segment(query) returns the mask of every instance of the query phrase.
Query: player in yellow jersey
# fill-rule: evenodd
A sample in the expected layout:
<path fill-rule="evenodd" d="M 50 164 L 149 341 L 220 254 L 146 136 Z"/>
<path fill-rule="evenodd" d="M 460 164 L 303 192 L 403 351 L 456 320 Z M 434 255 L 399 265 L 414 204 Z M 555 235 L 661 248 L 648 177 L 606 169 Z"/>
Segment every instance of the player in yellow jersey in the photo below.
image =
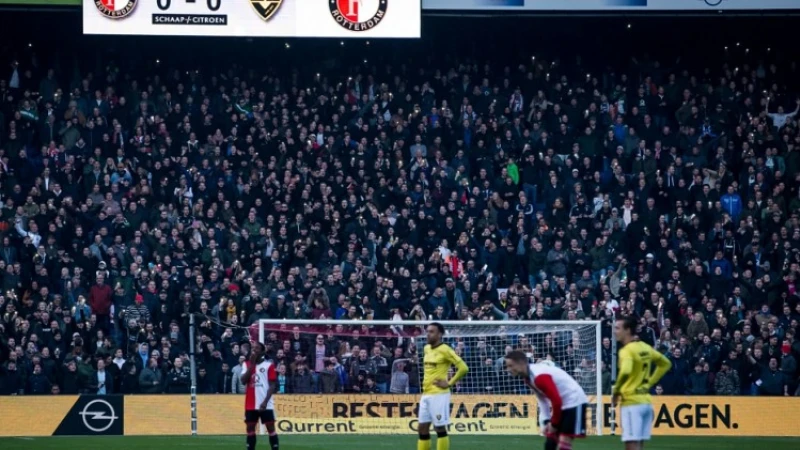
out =
<path fill-rule="evenodd" d="M 450 388 L 467 374 L 468 368 L 462 359 L 454 352 L 452 348 L 442 342 L 445 329 L 441 323 L 431 323 L 427 328 L 427 344 L 424 348 L 424 375 L 418 415 L 419 423 L 419 431 L 418 450 L 431 450 L 430 426 L 432 422 L 437 434 L 437 450 L 449 450 L 449 438 L 447 434 L 447 427 L 450 422 Z M 457 370 L 451 379 L 447 380 L 449 368 L 454 365 Z"/>
<path fill-rule="evenodd" d="M 648 391 L 671 369 L 671 362 L 664 356 L 645 343 L 637 340 L 636 334 L 637 320 L 630 316 L 616 322 L 615 334 L 618 341 L 622 346 L 619 355 L 619 371 L 617 380 L 613 388 L 612 408 L 621 403 L 621 413 L 623 434 L 622 438 L 626 450 L 641 450 L 644 446 L 644 441 L 650 440 L 654 415 L 651 396 Z"/>

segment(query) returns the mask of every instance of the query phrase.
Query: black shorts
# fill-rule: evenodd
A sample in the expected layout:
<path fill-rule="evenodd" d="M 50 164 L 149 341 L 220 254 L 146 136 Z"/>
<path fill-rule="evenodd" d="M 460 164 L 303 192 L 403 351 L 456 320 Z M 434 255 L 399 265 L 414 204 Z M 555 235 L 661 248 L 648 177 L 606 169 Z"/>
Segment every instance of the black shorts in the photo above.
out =
<path fill-rule="evenodd" d="M 259 421 L 263 424 L 271 423 L 275 422 L 275 415 L 274 410 L 267 409 L 265 410 L 246 410 L 245 415 L 245 423 L 258 423 Z"/>
<path fill-rule="evenodd" d="M 561 418 L 561 422 L 558 427 L 558 434 L 570 437 L 577 438 L 586 437 L 586 414 L 588 406 L 587 403 L 576 407 L 562 410 Z"/>

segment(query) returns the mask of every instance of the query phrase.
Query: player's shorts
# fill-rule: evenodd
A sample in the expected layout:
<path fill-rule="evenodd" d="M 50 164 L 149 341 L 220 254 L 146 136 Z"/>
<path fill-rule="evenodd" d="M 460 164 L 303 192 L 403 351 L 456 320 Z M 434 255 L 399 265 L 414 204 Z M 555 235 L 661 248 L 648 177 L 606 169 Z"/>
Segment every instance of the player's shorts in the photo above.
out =
<path fill-rule="evenodd" d="M 654 411 L 651 404 L 635 404 L 637 405 L 621 406 L 622 442 L 633 442 L 650 440 L 652 432 L 652 425 L 654 417 Z"/>
<path fill-rule="evenodd" d="M 274 410 L 268 409 L 263 410 L 245 410 L 245 423 L 258 423 L 259 421 L 263 424 L 275 422 L 276 421 Z"/>
<path fill-rule="evenodd" d="M 450 407 L 451 393 L 446 393 L 423 395 L 420 400 L 418 416 L 419 422 L 423 424 L 432 423 L 434 427 L 443 427 L 450 424 Z"/>
<path fill-rule="evenodd" d="M 582 438 L 586 436 L 586 416 L 587 418 L 586 412 L 588 408 L 588 404 L 583 404 L 576 407 L 562 410 L 561 418 L 561 422 L 559 425 L 558 434 L 574 438 Z"/>

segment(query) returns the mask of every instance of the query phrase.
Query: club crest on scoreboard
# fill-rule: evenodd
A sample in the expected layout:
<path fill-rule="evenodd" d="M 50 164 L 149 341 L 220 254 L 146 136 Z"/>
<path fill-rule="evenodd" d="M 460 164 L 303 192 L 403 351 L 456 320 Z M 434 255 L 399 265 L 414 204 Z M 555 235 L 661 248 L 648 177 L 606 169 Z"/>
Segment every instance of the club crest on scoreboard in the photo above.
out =
<path fill-rule="evenodd" d="M 99 12 L 104 16 L 111 19 L 121 19 L 127 17 L 133 12 L 137 5 L 139 0 L 93 0 L 94 3 Z"/>
<path fill-rule="evenodd" d="M 329 6 L 332 17 L 340 26 L 350 31 L 359 32 L 367 31 L 376 27 L 384 20 L 388 6 L 388 0 L 329 0 Z"/>
<path fill-rule="evenodd" d="M 262 20 L 267 21 L 277 12 L 284 0 L 249 0 L 252 7 Z"/>

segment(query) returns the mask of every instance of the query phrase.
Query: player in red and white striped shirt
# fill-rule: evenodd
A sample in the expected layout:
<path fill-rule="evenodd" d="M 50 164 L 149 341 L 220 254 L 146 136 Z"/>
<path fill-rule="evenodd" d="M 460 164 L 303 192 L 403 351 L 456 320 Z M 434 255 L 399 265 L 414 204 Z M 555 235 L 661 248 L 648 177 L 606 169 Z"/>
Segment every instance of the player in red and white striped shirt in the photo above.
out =
<path fill-rule="evenodd" d="M 582 388 L 571 376 L 561 369 L 551 364 L 539 363 L 530 365 L 527 355 L 520 351 L 511 351 L 505 358 L 507 369 L 512 376 L 521 377 L 536 396 L 540 411 L 540 427 L 544 428 L 546 450 L 572 450 L 572 439 L 586 437 L 586 414 L 588 398 Z"/>
<path fill-rule="evenodd" d="M 245 419 L 247 434 L 247 442 L 248 450 L 256 450 L 256 428 L 259 421 L 266 426 L 269 435 L 270 445 L 273 450 L 279 450 L 279 441 L 275 426 L 274 400 L 273 395 L 276 391 L 277 374 L 275 365 L 270 361 L 265 359 L 266 348 L 263 343 L 255 342 L 253 346 L 249 361 L 243 364 L 241 380 L 246 387 L 245 402 Z"/>

